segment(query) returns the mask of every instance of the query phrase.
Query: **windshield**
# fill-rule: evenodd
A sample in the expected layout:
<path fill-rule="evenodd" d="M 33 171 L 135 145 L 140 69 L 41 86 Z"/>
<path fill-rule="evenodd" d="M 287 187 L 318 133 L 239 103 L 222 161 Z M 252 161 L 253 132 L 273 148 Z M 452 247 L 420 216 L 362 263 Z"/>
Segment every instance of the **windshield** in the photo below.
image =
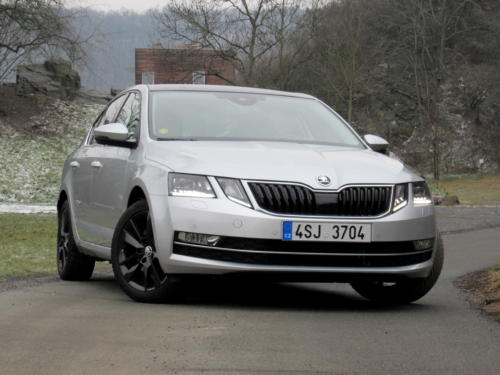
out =
<path fill-rule="evenodd" d="M 151 93 L 150 104 L 150 133 L 153 138 L 160 140 L 249 140 L 331 144 L 362 148 L 362 144 L 355 135 L 336 114 L 315 99 L 291 97 L 287 96 L 221 92 L 165 91 Z"/>

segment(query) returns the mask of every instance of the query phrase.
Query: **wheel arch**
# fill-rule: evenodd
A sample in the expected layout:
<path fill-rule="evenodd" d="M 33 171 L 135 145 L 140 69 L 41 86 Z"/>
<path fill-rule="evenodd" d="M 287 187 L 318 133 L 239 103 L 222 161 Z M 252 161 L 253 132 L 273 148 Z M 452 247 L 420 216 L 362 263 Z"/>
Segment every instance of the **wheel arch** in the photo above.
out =
<path fill-rule="evenodd" d="M 59 195 L 57 203 L 57 211 L 59 212 L 64 202 L 68 200 L 68 195 L 64 189 L 59 193 Z"/>
<path fill-rule="evenodd" d="M 148 201 L 146 194 L 144 190 L 141 186 L 137 185 L 135 185 L 132 189 L 129 195 L 127 202 L 127 207 L 129 207 L 133 204 L 142 199 Z"/>

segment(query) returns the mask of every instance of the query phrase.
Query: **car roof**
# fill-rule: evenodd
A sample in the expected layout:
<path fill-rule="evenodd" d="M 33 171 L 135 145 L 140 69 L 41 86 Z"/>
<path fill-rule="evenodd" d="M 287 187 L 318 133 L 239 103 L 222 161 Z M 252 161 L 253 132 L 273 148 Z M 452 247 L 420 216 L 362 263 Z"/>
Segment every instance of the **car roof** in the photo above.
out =
<path fill-rule="evenodd" d="M 139 85 L 129 88 L 131 89 L 148 88 L 146 89 L 153 92 L 158 91 L 185 91 L 208 92 L 228 92 L 241 93 L 258 94 L 273 95 L 288 96 L 313 99 L 314 97 L 307 94 L 275 90 L 236 86 L 222 85 L 207 85 L 185 84 L 153 84 L 151 85 Z"/>

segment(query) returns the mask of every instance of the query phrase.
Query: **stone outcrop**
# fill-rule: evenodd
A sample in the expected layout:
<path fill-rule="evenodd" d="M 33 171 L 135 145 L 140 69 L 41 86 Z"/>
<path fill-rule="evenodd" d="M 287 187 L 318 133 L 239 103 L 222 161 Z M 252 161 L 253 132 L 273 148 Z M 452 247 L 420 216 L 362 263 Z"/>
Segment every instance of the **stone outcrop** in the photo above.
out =
<path fill-rule="evenodd" d="M 81 86 L 79 74 L 72 67 L 70 62 L 63 60 L 49 60 L 42 64 L 21 65 L 17 67 L 16 86 L 16 91 L 17 95 L 25 96 L 31 94 L 39 94 L 65 100 L 71 100 L 75 98 Z"/>
<path fill-rule="evenodd" d="M 435 205 L 446 206 L 451 206 L 460 204 L 460 202 L 458 196 L 452 195 L 453 196 L 447 195 L 443 197 L 439 196 L 435 196 L 433 197 L 433 201 Z"/>
<path fill-rule="evenodd" d="M 34 95 L 42 95 L 65 100 L 76 100 L 84 102 L 89 102 L 105 104 L 112 98 L 112 95 L 96 90 L 81 87 L 81 82 L 79 73 L 73 69 L 71 63 L 65 60 L 49 60 L 41 64 L 21 65 L 17 67 L 16 84 L 16 94 L 21 96 Z"/>

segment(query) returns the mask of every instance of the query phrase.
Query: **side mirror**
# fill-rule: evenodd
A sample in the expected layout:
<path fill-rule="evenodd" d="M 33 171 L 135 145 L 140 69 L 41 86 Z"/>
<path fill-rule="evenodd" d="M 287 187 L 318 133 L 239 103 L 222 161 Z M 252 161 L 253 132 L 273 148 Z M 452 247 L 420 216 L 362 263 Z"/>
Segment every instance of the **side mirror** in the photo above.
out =
<path fill-rule="evenodd" d="M 384 139 L 378 136 L 370 134 L 369 134 L 362 136 L 365 141 L 374 151 L 379 152 L 385 154 L 389 145 L 389 143 Z"/>
<path fill-rule="evenodd" d="M 125 141 L 129 138 L 128 129 L 124 124 L 120 123 L 107 123 L 109 124 L 100 125 L 94 129 L 94 136 L 96 140 L 101 141 L 114 141 L 121 142 Z"/>

